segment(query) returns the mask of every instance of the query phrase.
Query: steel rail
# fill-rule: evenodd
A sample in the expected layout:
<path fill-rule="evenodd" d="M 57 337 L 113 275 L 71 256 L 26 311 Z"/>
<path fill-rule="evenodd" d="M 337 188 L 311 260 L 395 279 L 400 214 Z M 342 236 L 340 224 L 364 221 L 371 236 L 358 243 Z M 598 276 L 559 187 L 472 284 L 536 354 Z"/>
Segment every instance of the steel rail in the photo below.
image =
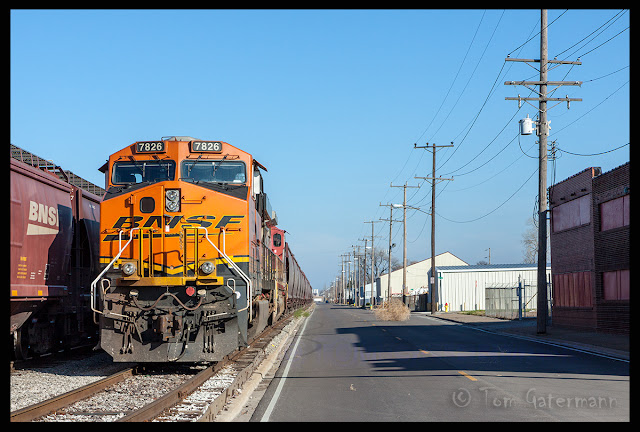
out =
<path fill-rule="evenodd" d="M 124 380 L 134 374 L 137 366 L 134 366 L 84 386 L 70 391 L 58 396 L 24 408 L 11 412 L 10 417 L 10 422 L 28 422 L 42 416 L 47 415 L 55 411 L 92 395 L 102 390 L 111 385 Z"/>
<path fill-rule="evenodd" d="M 226 397 L 225 394 L 239 387 L 251 374 L 256 366 L 257 367 L 255 359 L 261 354 L 268 343 L 260 341 L 277 330 L 281 330 L 284 326 L 295 314 L 291 312 L 283 317 L 274 325 L 268 327 L 261 333 L 251 340 L 248 346 L 228 355 L 222 360 L 198 373 L 187 381 L 163 396 L 141 408 L 117 420 L 117 422 L 140 422 L 149 421 L 158 416 L 164 411 L 176 405 L 202 385 L 210 378 L 215 375 L 226 366 L 238 361 L 243 356 L 249 354 L 254 351 L 254 356 L 238 373 L 234 381 L 225 392 L 218 397 Z"/>
<path fill-rule="evenodd" d="M 290 320 L 294 315 L 294 310 L 281 317 L 276 324 L 269 326 L 262 332 L 251 340 L 248 346 L 229 354 L 222 360 L 208 367 L 168 393 L 143 407 L 117 420 L 119 422 L 134 422 L 149 421 L 161 414 L 165 410 L 177 404 L 226 366 L 235 362 L 247 363 L 238 374 L 225 393 L 219 396 L 226 398 L 226 393 L 239 387 L 250 375 L 261 359 L 260 355 L 269 342 L 262 340 L 272 333 L 281 330 Z M 122 370 L 112 375 L 42 402 L 11 412 L 10 417 L 10 422 L 28 422 L 56 411 L 95 394 L 114 384 L 124 380 L 129 377 L 135 375 L 140 365 L 135 365 L 134 367 Z M 254 354 L 248 361 L 240 357 Z"/>

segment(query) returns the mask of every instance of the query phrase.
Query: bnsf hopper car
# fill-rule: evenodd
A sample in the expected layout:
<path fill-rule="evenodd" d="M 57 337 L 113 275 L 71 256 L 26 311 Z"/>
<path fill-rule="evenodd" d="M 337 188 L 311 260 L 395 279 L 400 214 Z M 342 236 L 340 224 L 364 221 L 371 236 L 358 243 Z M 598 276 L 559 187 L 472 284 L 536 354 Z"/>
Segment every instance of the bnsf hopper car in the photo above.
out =
<path fill-rule="evenodd" d="M 48 171 L 36 167 L 40 158 L 12 145 L 10 164 L 10 338 L 16 358 L 20 359 L 50 352 L 97 340 L 97 326 L 93 321 L 89 298 L 90 285 L 98 268 L 98 243 L 100 211 L 99 207 L 100 197 L 73 185 L 66 181 L 71 173 L 63 174 L 63 179 Z M 16 160 L 24 157 L 25 162 Z"/>
<path fill-rule="evenodd" d="M 249 154 L 225 142 L 200 140 L 189 137 L 171 137 L 163 140 L 137 142 L 113 154 L 101 169 L 105 173 L 107 190 L 101 205 L 100 240 L 100 259 L 104 267 L 92 284 L 92 309 L 99 314 L 101 347 L 117 361 L 158 362 L 176 361 L 185 362 L 218 361 L 239 347 L 246 346 L 248 339 L 276 321 L 284 311 L 311 301 L 311 288 L 280 233 L 276 248 L 272 232 L 277 222 L 263 187 L 262 170 L 267 170 Z M 286 249 L 278 254 L 272 249 Z"/>

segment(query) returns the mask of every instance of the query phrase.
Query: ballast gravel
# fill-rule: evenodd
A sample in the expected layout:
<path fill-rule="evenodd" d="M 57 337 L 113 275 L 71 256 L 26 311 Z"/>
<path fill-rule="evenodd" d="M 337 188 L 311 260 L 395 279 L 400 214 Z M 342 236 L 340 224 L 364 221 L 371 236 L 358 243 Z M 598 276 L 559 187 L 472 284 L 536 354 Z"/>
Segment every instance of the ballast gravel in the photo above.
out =
<path fill-rule="evenodd" d="M 86 358 L 56 362 L 41 366 L 31 366 L 10 372 L 10 404 L 13 411 L 38 403 L 99 380 L 125 368 L 133 366 L 133 363 L 114 363 L 109 355 L 101 351 Z M 39 421 L 80 421 L 93 422 L 114 421 L 162 396 L 192 376 L 173 372 L 165 375 L 156 373 L 147 377 L 139 375 L 125 380 L 112 386 L 100 394 L 78 402 L 54 414 L 40 418 Z M 206 410 L 209 404 L 231 384 L 238 372 L 228 365 L 196 391 L 163 417 L 156 419 L 162 421 L 196 421 Z M 283 341 L 296 326 L 295 320 L 285 327 L 264 349 L 267 355 Z"/>
<path fill-rule="evenodd" d="M 107 422 L 114 421 L 156 400 L 188 379 L 193 375 L 177 374 L 168 374 L 138 375 L 117 383 L 101 392 L 93 396 L 75 403 L 54 414 L 42 417 L 39 421 L 94 421 Z"/>
<path fill-rule="evenodd" d="M 125 363 L 114 363 L 109 355 L 103 352 L 99 352 L 87 358 L 75 359 L 62 362 L 56 362 L 42 366 L 31 366 L 27 369 L 20 369 L 10 372 L 10 410 L 14 411 L 38 403 L 99 380 L 132 365 Z"/>

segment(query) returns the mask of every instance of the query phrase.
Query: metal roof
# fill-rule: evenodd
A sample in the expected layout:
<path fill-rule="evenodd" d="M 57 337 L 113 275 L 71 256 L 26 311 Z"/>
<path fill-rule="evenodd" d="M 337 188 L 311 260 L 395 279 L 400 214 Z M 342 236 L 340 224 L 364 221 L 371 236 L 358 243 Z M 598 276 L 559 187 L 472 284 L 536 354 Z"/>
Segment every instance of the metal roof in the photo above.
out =
<path fill-rule="evenodd" d="M 10 143 L 10 154 L 11 158 L 48 172 L 62 180 L 79 188 L 101 197 L 105 194 L 105 189 L 90 182 L 68 170 L 64 170 L 53 162 L 42 158 L 30 152 Z"/>
<path fill-rule="evenodd" d="M 452 266 L 436 266 L 437 271 L 448 271 L 452 272 L 457 271 L 489 271 L 502 270 L 531 269 L 537 269 L 537 263 L 529 264 L 522 263 L 518 264 L 502 264 L 480 265 Z M 547 268 L 550 269 L 551 267 L 551 263 L 547 263 Z"/>

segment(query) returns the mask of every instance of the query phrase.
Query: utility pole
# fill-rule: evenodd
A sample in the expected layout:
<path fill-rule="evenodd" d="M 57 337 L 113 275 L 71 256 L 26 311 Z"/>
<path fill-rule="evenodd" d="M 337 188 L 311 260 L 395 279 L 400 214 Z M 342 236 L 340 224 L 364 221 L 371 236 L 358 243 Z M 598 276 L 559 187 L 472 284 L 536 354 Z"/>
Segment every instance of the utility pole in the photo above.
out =
<path fill-rule="evenodd" d="M 354 279 L 355 283 L 354 294 L 354 306 L 359 306 L 359 293 L 360 271 L 360 261 L 359 263 L 360 258 L 359 253 L 360 245 L 351 245 L 354 249 Z M 358 265 L 356 267 L 356 261 L 358 261 Z M 358 251 L 356 255 L 356 253 L 356 247 Z"/>
<path fill-rule="evenodd" d="M 406 191 L 407 187 L 412 188 L 418 188 L 421 186 L 408 186 L 406 182 L 401 186 L 394 186 L 391 182 L 390 187 L 403 187 L 404 191 L 403 208 L 403 272 L 402 295 L 402 300 L 404 304 L 408 304 L 407 303 L 408 288 L 406 282 L 407 251 L 406 232 L 406 210 L 407 206 L 406 197 Z"/>
<path fill-rule="evenodd" d="M 532 85 L 539 85 L 538 98 L 505 97 L 505 100 L 518 100 L 520 108 L 522 101 L 538 101 L 539 120 L 538 125 L 539 147 L 539 200 L 538 204 L 539 212 L 538 216 L 539 222 L 537 284 L 537 334 L 545 334 L 548 311 L 546 270 L 547 230 L 547 142 L 550 127 L 547 118 L 547 101 L 567 102 L 567 106 L 569 110 L 571 101 L 582 101 L 582 98 L 553 98 L 547 97 L 547 86 L 582 85 L 581 81 L 548 81 L 548 64 L 561 64 L 582 65 L 580 61 L 568 61 L 548 60 L 547 9 L 541 9 L 540 59 L 516 59 L 506 58 L 505 61 L 527 62 L 540 62 L 540 81 L 507 81 L 504 85 L 522 85 L 535 92 L 535 88 L 528 87 Z M 550 92 L 554 92 L 557 88 Z"/>
<path fill-rule="evenodd" d="M 356 257 L 355 246 L 352 245 L 353 249 L 353 253 L 350 262 L 350 267 L 351 287 L 349 293 L 350 300 L 352 301 L 354 306 L 355 306 L 355 287 L 356 281 L 355 272 L 356 266 L 355 268 Z"/>
<path fill-rule="evenodd" d="M 394 221 L 392 217 L 393 208 L 393 204 L 388 204 L 384 205 L 380 203 L 380 206 L 390 206 L 390 219 L 379 219 L 382 221 L 389 221 L 390 226 L 389 233 L 389 238 L 388 261 L 388 293 L 387 300 L 389 306 L 391 297 L 391 262 L 392 240 L 392 222 Z M 399 220 L 395 222 L 400 222 Z"/>
<path fill-rule="evenodd" d="M 373 309 L 374 301 L 374 266 L 375 262 L 374 253 L 375 249 L 374 248 L 374 223 L 381 222 L 379 221 L 366 221 L 363 223 L 371 223 L 372 232 L 371 235 L 371 242 L 372 240 L 371 249 L 371 257 L 372 261 L 371 268 L 372 266 L 371 273 L 371 309 Z M 366 255 L 366 250 L 365 253 Z"/>
<path fill-rule="evenodd" d="M 350 252 L 348 253 L 347 254 L 347 280 L 345 294 L 345 304 L 346 306 L 349 302 L 351 296 L 350 295 L 350 289 L 349 284 L 351 277 L 351 256 Z"/>
<path fill-rule="evenodd" d="M 341 304 L 344 278 L 344 259 L 343 255 L 340 255 L 341 259 L 341 270 L 339 284 L 340 287 L 338 300 L 337 304 Z"/>
<path fill-rule="evenodd" d="M 341 290 L 341 299 L 340 304 L 345 304 L 345 262 L 344 258 L 348 256 L 348 254 L 341 254 L 342 262 L 342 269 L 341 273 L 342 277 Z"/>
<path fill-rule="evenodd" d="M 340 304 L 340 296 L 342 285 L 342 281 L 343 259 L 341 256 L 341 272 L 340 272 L 336 282 L 336 304 Z"/>
<path fill-rule="evenodd" d="M 432 177 L 414 177 L 417 179 L 431 180 L 432 188 L 432 196 L 431 219 L 432 223 L 431 232 L 431 282 L 430 286 L 431 300 L 431 311 L 433 315 L 437 310 L 437 301 L 436 296 L 437 290 L 436 286 L 438 281 L 435 266 L 435 199 L 436 195 L 435 190 L 436 181 L 453 180 L 453 178 L 441 178 L 443 177 L 436 178 L 436 154 L 437 148 L 453 147 L 453 143 L 449 145 L 436 146 L 434 142 L 431 146 L 431 150 L 433 154 L 433 158 Z M 414 143 L 414 148 L 423 148 L 429 150 L 429 143 L 425 146 L 418 146 Z"/>
<path fill-rule="evenodd" d="M 365 244 L 364 246 L 363 257 L 364 261 L 363 264 L 363 276 L 364 274 L 363 281 L 363 308 L 366 307 L 366 298 L 365 300 L 366 292 L 366 255 L 367 243 L 368 239 L 364 238 L 366 239 L 359 239 L 360 241 L 364 240 Z"/>

